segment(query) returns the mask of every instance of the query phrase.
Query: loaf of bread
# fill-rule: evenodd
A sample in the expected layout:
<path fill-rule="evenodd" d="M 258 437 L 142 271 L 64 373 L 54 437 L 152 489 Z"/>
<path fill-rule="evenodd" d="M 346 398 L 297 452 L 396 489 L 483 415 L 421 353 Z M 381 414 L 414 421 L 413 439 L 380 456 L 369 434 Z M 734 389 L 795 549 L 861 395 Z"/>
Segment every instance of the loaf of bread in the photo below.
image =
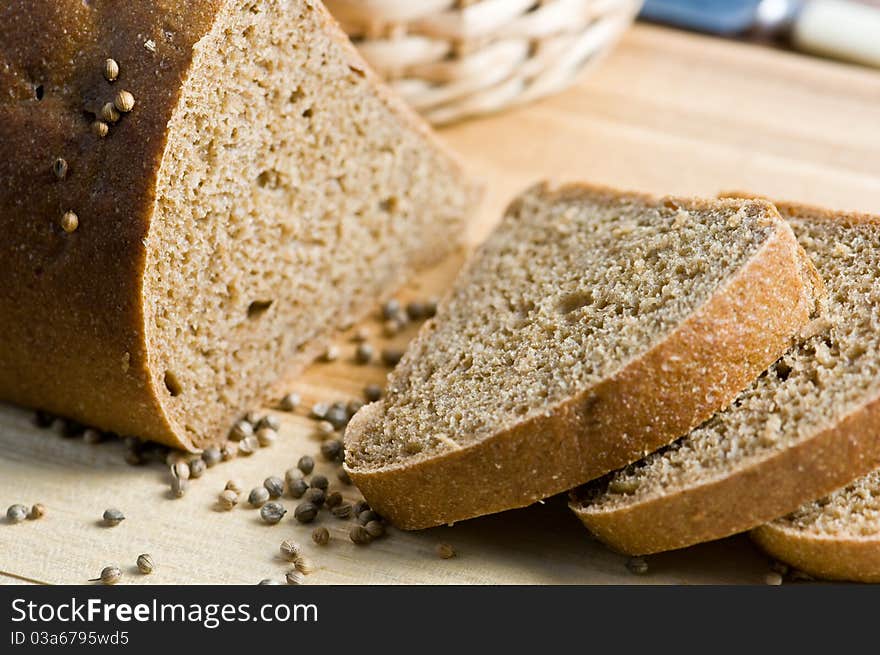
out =
<path fill-rule="evenodd" d="M 880 582 L 880 471 L 874 471 L 843 488 L 819 500 L 805 504 L 789 515 L 759 527 L 751 532 L 752 538 L 773 557 L 811 575 L 825 579 L 876 583 Z"/>
<path fill-rule="evenodd" d="M 249 406 L 285 367 L 301 365 L 336 328 L 360 315 L 416 268 L 437 259 L 453 246 L 476 196 L 456 161 L 435 142 L 425 125 L 384 89 L 317 0 L 93 0 L 11 0 L 0 7 L 0 374 L 0 399 L 50 411 L 100 428 L 191 449 L 222 438 L 234 415 Z"/>
<path fill-rule="evenodd" d="M 402 528 L 416 529 L 524 506 L 608 472 L 676 439 L 723 407 L 790 346 L 790 338 L 811 318 L 820 284 L 790 229 L 771 204 L 761 201 L 664 199 L 573 184 L 557 190 L 537 185 L 514 202 L 502 222 L 461 275 L 433 321 L 426 324 L 388 381 L 386 399 L 362 408 L 347 429 L 347 469 L 373 508 Z"/>
<path fill-rule="evenodd" d="M 634 555 L 678 548 L 746 531 L 797 509 L 801 505 L 834 491 L 880 465 L 880 334 L 880 218 L 860 215 L 836 214 L 815 208 L 779 203 L 778 207 L 813 260 L 828 289 L 822 316 L 807 327 L 801 342 L 785 354 L 728 408 L 672 446 L 577 492 L 572 508 L 595 535 L 616 549 Z"/>

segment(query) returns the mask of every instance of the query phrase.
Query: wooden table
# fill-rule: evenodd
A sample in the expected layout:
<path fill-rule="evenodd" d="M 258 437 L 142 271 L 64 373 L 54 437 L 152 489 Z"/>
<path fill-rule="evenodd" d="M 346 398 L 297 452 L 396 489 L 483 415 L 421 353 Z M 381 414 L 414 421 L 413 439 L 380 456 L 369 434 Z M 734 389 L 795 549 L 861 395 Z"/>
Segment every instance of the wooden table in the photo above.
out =
<path fill-rule="evenodd" d="M 284 425 L 279 443 L 258 453 L 211 469 L 182 500 L 169 500 L 164 469 L 124 465 L 120 443 L 92 446 L 35 428 L 28 411 L 0 407 L 0 505 L 41 502 L 49 508 L 45 518 L 16 525 L 0 523 L 0 578 L 3 582 L 82 583 L 113 562 L 123 567 L 128 583 L 255 583 L 266 576 L 282 579 L 286 566 L 277 557 L 278 544 L 286 537 L 305 543 L 317 567 L 308 583 L 503 583 L 762 582 L 768 561 L 742 537 L 649 558 L 650 574 L 636 578 L 625 570 L 625 560 L 590 539 L 559 497 L 530 508 L 418 533 L 396 532 L 364 548 L 351 544 L 338 520 L 325 519 L 335 538 L 323 549 L 309 542 L 310 530 L 287 519 L 277 526 L 264 526 L 254 510 L 215 511 L 214 499 L 229 478 L 241 478 L 249 488 L 293 465 L 300 455 L 318 451 L 310 420 L 302 415 L 279 414 Z M 652 27 L 638 26 L 626 36 L 618 49 L 579 86 L 555 98 L 501 115 L 451 127 L 442 134 L 488 184 L 488 201 L 469 233 L 472 243 L 484 236 L 510 198 L 529 183 L 544 178 L 581 179 L 662 193 L 713 194 L 723 189 L 745 189 L 777 197 L 880 212 L 880 74 L 864 69 Z M 383 380 L 384 369 L 341 362 L 314 365 L 300 380 L 289 382 L 309 402 L 357 397 L 366 382 Z M 452 261 L 417 281 L 408 294 L 423 295 L 444 289 L 458 264 Z M 158 565 L 154 576 L 139 576 L 131 570 L 141 552 L 151 552 Z M 116 505 L 129 517 L 115 529 L 98 525 L 102 511 Z M 439 542 L 454 544 L 459 556 L 441 561 L 433 552 Z M 353 347 L 341 341 L 345 355 Z"/>

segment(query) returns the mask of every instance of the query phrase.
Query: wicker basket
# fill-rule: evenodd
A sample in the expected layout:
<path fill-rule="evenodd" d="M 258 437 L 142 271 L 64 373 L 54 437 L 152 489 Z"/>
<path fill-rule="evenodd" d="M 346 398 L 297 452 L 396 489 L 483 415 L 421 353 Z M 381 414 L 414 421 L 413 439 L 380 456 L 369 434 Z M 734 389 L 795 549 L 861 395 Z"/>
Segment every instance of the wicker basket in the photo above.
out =
<path fill-rule="evenodd" d="M 514 104 L 526 102 L 566 87 L 587 64 L 609 49 L 636 14 L 642 0 L 324 0 L 372 66 L 423 115 L 437 125 L 468 116 L 495 111 Z"/>

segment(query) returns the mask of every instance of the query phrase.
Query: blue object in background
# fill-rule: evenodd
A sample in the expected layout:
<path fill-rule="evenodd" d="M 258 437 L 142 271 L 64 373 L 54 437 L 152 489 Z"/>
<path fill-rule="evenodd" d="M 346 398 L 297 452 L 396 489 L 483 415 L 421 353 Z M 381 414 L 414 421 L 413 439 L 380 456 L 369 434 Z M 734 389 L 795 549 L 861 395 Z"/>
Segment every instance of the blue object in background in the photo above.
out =
<path fill-rule="evenodd" d="M 645 0 L 640 18 L 654 22 L 668 24 L 687 29 L 722 35 L 732 35 L 741 34 L 752 28 L 756 22 L 758 9 L 762 0 Z"/>

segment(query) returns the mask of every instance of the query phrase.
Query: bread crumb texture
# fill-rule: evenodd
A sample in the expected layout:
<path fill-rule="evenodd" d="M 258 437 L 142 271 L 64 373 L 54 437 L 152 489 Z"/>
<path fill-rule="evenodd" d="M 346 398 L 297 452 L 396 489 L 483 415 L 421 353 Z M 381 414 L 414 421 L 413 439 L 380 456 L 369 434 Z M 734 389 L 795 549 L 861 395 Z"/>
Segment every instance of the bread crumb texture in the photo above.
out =
<path fill-rule="evenodd" d="M 429 458 L 467 446 L 538 414 L 551 412 L 554 406 L 617 372 L 652 347 L 708 300 L 725 280 L 744 265 L 777 228 L 764 204 L 736 202 L 696 204 L 660 203 L 644 197 L 573 186 L 554 191 L 538 186 L 519 198 L 455 284 L 450 296 L 441 304 L 437 318 L 427 324 L 389 379 L 382 426 L 349 444 L 348 466 L 365 471 Z"/>
<path fill-rule="evenodd" d="M 788 218 L 798 239 L 815 264 L 827 287 L 822 316 L 811 323 L 801 336 L 803 340 L 785 354 L 729 407 L 672 445 L 580 491 L 581 510 L 587 515 L 621 511 L 663 496 L 670 496 L 740 472 L 805 442 L 877 398 L 880 393 L 880 227 L 876 220 L 864 217 L 836 220 L 826 215 L 791 215 L 780 205 L 784 217 Z M 850 516 L 844 516 L 844 502 L 819 501 L 798 512 L 792 520 L 811 521 L 822 531 L 835 523 L 839 528 Z M 858 483 L 853 491 L 865 501 L 859 505 L 876 529 L 877 497 L 867 493 L 870 485 Z M 830 502 L 838 508 L 823 519 L 816 510 L 821 502 Z"/>

